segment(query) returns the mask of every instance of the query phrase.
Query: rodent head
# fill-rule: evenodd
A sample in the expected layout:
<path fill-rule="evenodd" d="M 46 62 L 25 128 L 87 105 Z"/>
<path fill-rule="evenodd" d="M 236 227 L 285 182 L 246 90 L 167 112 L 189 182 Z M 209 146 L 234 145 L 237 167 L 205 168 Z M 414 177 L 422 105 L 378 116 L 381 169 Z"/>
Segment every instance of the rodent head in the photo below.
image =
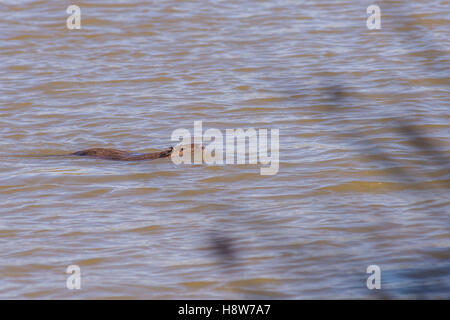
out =
<path fill-rule="evenodd" d="M 195 152 L 201 152 L 203 156 L 203 150 L 205 149 L 204 145 L 191 143 L 192 144 L 180 144 L 174 147 L 172 153 L 171 152 L 171 157 L 178 157 L 182 158 L 186 151 L 187 152 L 191 152 L 191 159 L 193 162 Z"/>

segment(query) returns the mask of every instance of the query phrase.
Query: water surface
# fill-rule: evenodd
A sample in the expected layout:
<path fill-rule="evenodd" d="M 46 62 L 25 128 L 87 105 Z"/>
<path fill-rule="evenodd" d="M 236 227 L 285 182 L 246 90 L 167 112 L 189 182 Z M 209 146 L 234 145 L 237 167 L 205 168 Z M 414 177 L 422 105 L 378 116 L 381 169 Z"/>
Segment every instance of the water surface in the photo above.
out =
<path fill-rule="evenodd" d="M 449 1 L 381 2 L 382 29 L 370 31 L 366 26 L 366 9 L 372 1 L 217 0 L 201 1 L 80 1 L 82 30 L 66 29 L 68 1 L 16 1 L 0 1 L 0 298 L 38 299 L 277 298 L 299 299 L 378 298 L 450 298 L 449 165 Z M 280 130 L 280 170 L 275 176 L 261 176 L 256 165 L 176 165 L 169 161 L 121 162 L 67 156 L 49 157 L 92 147 L 110 147 L 147 153 L 169 147 L 171 132 L 179 127 L 192 130 L 194 121 L 203 121 L 204 128 L 263 128 Z M 67 290 L 65 269 L 70 265 L 81 266 L 82 290 Z M 366 268 L 374 263 L 382 269 L 382 290 L 368 290 Z M 399 127 L 411 125 L 432 144 L 433 148 L 421 149 Z"/>

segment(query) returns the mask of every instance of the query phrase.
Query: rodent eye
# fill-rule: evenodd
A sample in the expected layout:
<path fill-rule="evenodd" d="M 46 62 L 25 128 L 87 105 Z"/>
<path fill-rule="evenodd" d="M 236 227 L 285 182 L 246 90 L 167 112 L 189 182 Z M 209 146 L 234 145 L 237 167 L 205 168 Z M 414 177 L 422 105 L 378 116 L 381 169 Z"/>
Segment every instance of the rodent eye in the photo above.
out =
<path fill-rule="evenodd" d="M 183 149 L 185 148 L 181 148 L 181 151 L 185 150 Z"/>

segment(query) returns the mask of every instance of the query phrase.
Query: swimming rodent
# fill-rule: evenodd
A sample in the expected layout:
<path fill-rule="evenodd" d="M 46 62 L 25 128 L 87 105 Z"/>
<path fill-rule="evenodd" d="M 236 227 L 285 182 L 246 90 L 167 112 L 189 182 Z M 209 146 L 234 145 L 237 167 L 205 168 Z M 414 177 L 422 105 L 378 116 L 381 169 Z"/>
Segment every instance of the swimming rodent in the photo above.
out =
<path fill-rule="evenodd" d="M 93 148 L 85 150 L 78 151 L 71 154 L 72 155 L 82 156 L 86 156 L 110 160 L 125 161 L 152 160 L 161 158 L 165 158 L 175 156 L 182 157 L 184 152 L 190 149 L 192 153 L 193 153 L 200 148 L 196 144 L 178 145 L 159 152 L 148 153 L 142 154 L 138 154 L 127 151 L 105 148 Z M 205 149 L 201 145 L 201 150 Z"/>

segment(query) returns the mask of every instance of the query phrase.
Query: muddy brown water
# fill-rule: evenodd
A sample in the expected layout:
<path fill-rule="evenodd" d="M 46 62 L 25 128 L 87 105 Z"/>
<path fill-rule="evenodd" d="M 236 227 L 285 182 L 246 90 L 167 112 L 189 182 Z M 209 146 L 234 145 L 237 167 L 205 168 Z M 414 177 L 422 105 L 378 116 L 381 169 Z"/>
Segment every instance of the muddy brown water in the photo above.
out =
<path fill-rule="evenodd" d="M 120 1 L 80 1 L 82 30 L 66 29 L 68 1 L 15 1 L 0 1 L 0 297 L 25 299 L 190 298 L 411 298 L 450 298 L 449 174 L 449 13 L 448 1 L 380 2 L 382 29 L 369 31 L 366 26 L 366 9 L 372 1 Z M 263 128 L 280 130 L 280 171 L 274 176 L 261 176 L 257 165 L 177 165 L 165 159 L 148 162 L 120 162 L 69 156 L 49 157 L 94 147 L 107 147 L 142 152 L 162 150 L 173 144 L 171 134 L 177 127 L 192 130 L 194 121 L 203 121 L 203 128 Z M 412 125 L 433 144 L 433 149 L 421 150 L 399 128 L 399 120 Z M 81 267 L 81 290 L 67 290 L 65 270 L 70 264 Z M 367 290 L 368 265 L 380 265 L 382 290 Z"/>

